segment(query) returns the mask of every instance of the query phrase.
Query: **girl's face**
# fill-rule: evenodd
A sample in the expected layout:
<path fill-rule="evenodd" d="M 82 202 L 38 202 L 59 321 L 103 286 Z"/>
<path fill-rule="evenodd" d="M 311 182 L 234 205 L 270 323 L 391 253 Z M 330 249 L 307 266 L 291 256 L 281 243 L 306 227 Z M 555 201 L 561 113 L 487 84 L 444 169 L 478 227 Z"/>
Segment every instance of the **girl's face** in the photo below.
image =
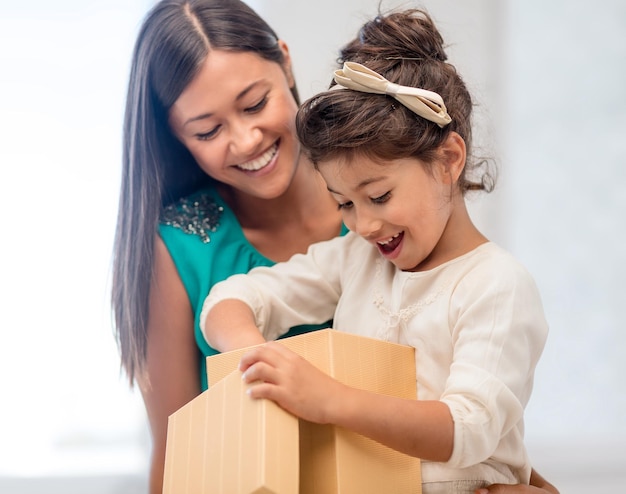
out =
<path fill-rule="evenodd" d="M 300 147 L 296 137 L 295 120 L 297 105 L 290 90 L 294 83 L 290 68 L 290 62 L 286 46 L 280 41 L 286 59 L 285 68 L 250 52 L 231 52 L 220 50 L 211 51 L 199 73 L 175 102 L 169 113 L 169 121 L 174 134 L 189 150 L 203 170 L 214 179 L 255 197 L 270 199 L 282 195 L 291 182 L 296 169 L 300 153 Z"/>
<path fill-rule="evenodd" d="M 342 212 L 345 225 L 378 248 L 381 255 L 400 269 L 406 271 L 418 271 L 432 268 L 441 263 L 439 252 L 447 234 L 448 224 L 454 209 L 454 201 L 451 197 L 452 189 L 440 166 L 436 164 L 431 174 L 419 160 L 407 158 L 384 162 L 377 162 L 365 157 L 352 160 L 336 160 L 319 163 L 319 169 Z"/>

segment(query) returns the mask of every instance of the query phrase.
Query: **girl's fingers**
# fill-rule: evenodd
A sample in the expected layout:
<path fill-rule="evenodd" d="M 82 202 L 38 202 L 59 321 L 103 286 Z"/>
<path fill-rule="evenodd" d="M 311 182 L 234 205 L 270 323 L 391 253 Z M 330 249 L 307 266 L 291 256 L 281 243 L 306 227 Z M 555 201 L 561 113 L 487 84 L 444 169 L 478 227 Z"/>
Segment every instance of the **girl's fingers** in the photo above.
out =
<path fill-rule="evenodd" d="M 278 403 L 277 388 L 276 386 L 270 383 L 264 382 L 258 382 L 253 384 L 248 388 L 247 393 L 251 398 L 256 399 L 268 399 L 274 401 Z"/>
<path fill-rule="evenodd" d="M 239 365 L 239 370 L 245 372 L 250 366 L 256 362 L 262 361 L 274 367 L 278 366 L 282 359 L 289 359 L 298 355 L 283 345 L 273 341 L 255 347 L 244 354 L 241 359 Z"/>
<path fill-rule="evenodd" d="M 274 376 L 275 372 L 273 367 L 262 361 L 257 361 L 252 363 L 243 371 L 242 378 L 246 383 L 251 383 L 256 381 L 271 382 L 275 382 Z"/>
<path fill-rule="evenodd" d="M 249 350 L 241 357 L 240 368 L 243 372 L 242 379 L 251 385 L 248 389 L 248 395 L 254 399 L 262 398 L 271 400 L 290 413 L 310 421 L 323 423 L 327 418 L 327 412 L 329 400 L 334 400 L 338 396 L 336 382 L 329 376 L 302 357 L 278 342 L 270 342 Z"/>
<path fill-rule="evenodd" d="M 261 345 L 252 349 L 244 353 L 240 361 L 239 366 L 239 371 L 245 372 L 251 366 L 257 362 L 265 360 L 265 345 Z"/>

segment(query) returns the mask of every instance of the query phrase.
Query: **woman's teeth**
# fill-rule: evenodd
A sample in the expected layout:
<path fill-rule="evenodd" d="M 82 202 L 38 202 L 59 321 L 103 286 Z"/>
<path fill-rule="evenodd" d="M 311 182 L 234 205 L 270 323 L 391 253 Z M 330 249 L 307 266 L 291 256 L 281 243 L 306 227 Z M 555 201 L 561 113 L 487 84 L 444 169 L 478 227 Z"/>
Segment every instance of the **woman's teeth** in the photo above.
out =
<path fill-rule="evenodd" d="M 379 241 L 377 242 L 378 244 L 383 246 L 388 244 L 398 237 L 401 234 L 399 233 L 396 234 L 388 239 L 383 241 Z"/>
<path fill-rule="evenodd" d="M 259 157 L 253 160 L 241 164 L 235 165 L 239 168 L 248 171 L 256 171 L 261 169 L 269 163 L 276 153 L 278 148 L 278 144 L 275 144 Z"/>

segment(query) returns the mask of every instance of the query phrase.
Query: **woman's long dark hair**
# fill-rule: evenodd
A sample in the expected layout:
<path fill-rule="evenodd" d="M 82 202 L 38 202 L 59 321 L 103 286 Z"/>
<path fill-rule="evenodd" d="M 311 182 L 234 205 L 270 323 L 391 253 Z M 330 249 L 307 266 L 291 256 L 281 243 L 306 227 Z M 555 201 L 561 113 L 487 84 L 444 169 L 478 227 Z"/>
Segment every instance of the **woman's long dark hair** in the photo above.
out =
<path fill-rule="evenodd" d="M 264 59 L 283 64 L 284 58 L 276 34 L 264 20 L 246 4 L 238 0 L 162 0 L 153 7 L 144 19 L 133 51 L 124 119 L 121 187 L 114 248 L 112 288 L 112 306 L 115 330 L 123 366 L 132 384 L 137 372 L 142 372 L 146 354 L 149 293 L 154 257 L 154 244 L 160 212 L 164 206 L 201 187 L 211 180 L 200 168 L 186 148 L 175 138 L 168 124 L 168 111 L 198 72 L 210 51 L 216 49 L 238 52 L 254 52 Z M 295 86 L 292 92 L 297 102 L 298 96 Z"/>

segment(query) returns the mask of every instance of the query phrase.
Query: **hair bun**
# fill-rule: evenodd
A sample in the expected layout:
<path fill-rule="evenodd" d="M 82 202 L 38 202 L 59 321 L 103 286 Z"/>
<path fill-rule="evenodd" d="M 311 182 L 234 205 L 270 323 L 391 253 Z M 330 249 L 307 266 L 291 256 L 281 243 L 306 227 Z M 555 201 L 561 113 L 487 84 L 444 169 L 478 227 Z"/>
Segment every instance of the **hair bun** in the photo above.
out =
<path fill-rule="evenodd" d="M 447 55 L 444 49 L 443 40 L 432 19 L 425 11 L 414 9 L 399 12 L 392 12 L 386 15 L 379 15 L 362 26 L 355 41 L 342 50 L 340 62 L 347 60 L 355 61 L 355 55 L 359 52 L 358 58 L 364 59 L 364 55 L 374 58 L 397 59 L 429 60 L 443 62 L 447 61 Z"/>

